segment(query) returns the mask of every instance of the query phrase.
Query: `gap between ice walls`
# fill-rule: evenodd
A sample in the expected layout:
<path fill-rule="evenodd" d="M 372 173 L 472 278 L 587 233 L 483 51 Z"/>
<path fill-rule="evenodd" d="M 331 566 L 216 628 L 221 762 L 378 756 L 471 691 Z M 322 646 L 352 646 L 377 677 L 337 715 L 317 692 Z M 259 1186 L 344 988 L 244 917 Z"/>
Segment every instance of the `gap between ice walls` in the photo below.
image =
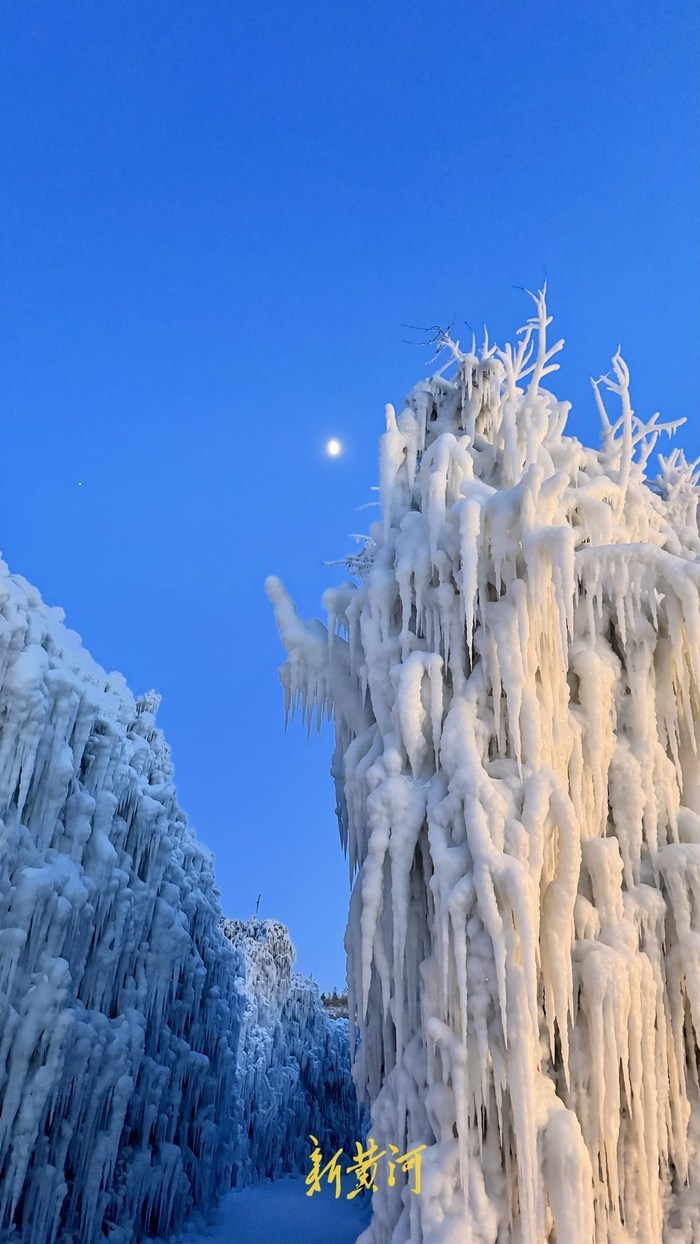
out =
<path fill-rule="evenodd" d="M 550 318 L 542 291 L 516 345 L 464 350 L 446 334 L 436 340 L 444 365 L 413 389 L 399 415 L 388 405 L 379 456 L 381 517 L 360 555 L 347 561 L 354 578 L 323 594 L 329 626 L 302 621 L 278 579 L 266 583 L 289 659 L 280 672 L 288 711 L 333 715 L 337 739 L 333 761 L 341 834 L 353 882 L 346 939 L 351 1019 L 361 1035 L 353 1070 L 379 1148 L 424 1145 L 420 1196 L 403 1183 L 378 1187 L 364 1244 L 693 1244 L 700 1239 L 698 1035 L 700 1028 L 700 562 L 698 466 L 673 449 L 652 481 L 646 471 L 659 435 L 678 426 L 638 418 L 631 407 L 628 370 L 618 351 L 611 375 L 593 384 L 602 424 L 602 446 L 591 450 L 564 433 L 569 407 L 542 385 L 563 343 L 546 341 Z"/>
<path fill-rule="evenodd" d="M 307 1168 L 309 1133 L 348 1145 L 357 1135 L 357 1105 L 349 1071 L 348 1022 L 326 1017 L 315 984 L 290 972 L 294 954 L 286 929 L 272 921 L 222 922 L 211 855 L 195 836 L 177 802 L 169 749 L 154 722 L 159 699 L 153 692 L 134 700 L 121 675 L 105 673 L 63 624 L 63 611 L 45 606 L 36 590 L 0 562 L 0 1240 L 5 1244 L 131 1244 L 146 1237 L 164 1237 L 180 1227 L 191 1208 L 209 1209 L 228 1187 Z"/>
<path fill-rule="evenodd" d="M 359 1107 L 351 1072 L 348 1020 L 327 1014 L 315 981 L 292 971 L 296 954 L 287 928 L 275 920 L 253 918 L 247 921 L 222 919 L 222 929 L 238 957 L 240 974 L 238 981 L 242 1003 L 237 1082 L 240 1105 L 231 1183 L 236 1187 L 307 1171 L 313 1135 L 324 1154 L 333 1155 L 339 1150 L 352 1156 L 356 1143 L 365 1136 L 368 1120 Z"/>

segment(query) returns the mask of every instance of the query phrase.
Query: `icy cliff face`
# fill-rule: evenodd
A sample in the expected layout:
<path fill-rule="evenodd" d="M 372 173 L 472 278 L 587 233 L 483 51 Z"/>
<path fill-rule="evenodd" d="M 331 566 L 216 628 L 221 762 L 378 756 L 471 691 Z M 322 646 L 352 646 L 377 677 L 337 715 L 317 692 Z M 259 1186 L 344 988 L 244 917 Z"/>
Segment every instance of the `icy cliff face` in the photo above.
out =
<path fill-rule="evenodd" d="M 675 450 L 652 484 L 645 478 L 648 460 L 663 424 L 634 417 L 623 359 L 595 389 L 603 426 L 602 449 L 590 450 L 563 434 L 568 408 L 542 386 L 562 342 L 548 348 L 544 296 L 515 347 L 466 352 L 445 336 L 448 364 L 413 390 L 398 418 L 390 406 L 380 452 L 381 520 L 353 569 L 361 577 L 325 594 L 329 625 L 302 622 L 278 580 L 267 584 L 290 660 L 281 673 L 289 708 L 335 713 L 335 763 L 342 836 L 354 878 L 346 943 L 351 997 L 362 1039 L 353 1073 L 372 1106 L 372 1132 L 381 1147 L 424 1144 L 422 1192 L 380 1181 L 367 1242 L 577 1244 L 700 1240 L 700 1173 L 694 1158 L 700 1122 L 697 1039 L 700 1028 L 700 592 L 697 471 Z M 602 398 L 608 389 L 621 410 L 610 416 Z"/>
<path fill-rule="evenodd" d="M 234 1121 L 233 1080 L 239 1005 L 235 984 L 235 958 L 221 932 L 211 857 L 191 832 L 177 804 L 168 749 L 154 723 L 157 695 L 134 700 L 120 675 L 106 675 L 62 622 L 62 611 L 45 607 L 35 589 L 0 563 L 0 1238 L 30 1244 L 91 1244 L 106 1237 L 116 1244 L 171 1232 L 193 1205 L 208 1205 L 230 1182 Z"/>
<path fill-rule="evenodd" d="M 222 927 L 240 957 L 242 973 L 238 983 L 245 1003 L 239 1042 L 237 1097 L 241 1110 L 233 1182 L 238 1186 L 309 1170 L 310 1134 L 315 1136 L 328 1159 L 341 1147 L 350 1155 L 367 1124 L 359 1108 L 351 1074 L 348 1021 L 330 1018 L 323 1009 L 317 983 L 292 971 L 295 953 L 287 928 L 278 921 L 253 919 L 246 921 L 224 919 Z"/>

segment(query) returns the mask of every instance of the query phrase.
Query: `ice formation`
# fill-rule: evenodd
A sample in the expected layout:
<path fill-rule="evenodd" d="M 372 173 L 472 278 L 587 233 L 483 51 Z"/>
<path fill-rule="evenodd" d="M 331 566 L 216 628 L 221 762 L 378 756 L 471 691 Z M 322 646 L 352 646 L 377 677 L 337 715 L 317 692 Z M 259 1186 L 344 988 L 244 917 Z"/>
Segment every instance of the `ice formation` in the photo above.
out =
<path fill-rule="evenodd" d="M 245 1002 L 239 1040 L 237 1099 L 241 1111 L 233 1173 L 235 1187 L 309 1170 L 310 1134 L 316 1137 L 323 1153 L 330 1158 L 340 1147 L 349 1155 L 366 1129 L 365 1113 L 359 1109 L 351 1073 L 348 1021 L 326 1015 L 316 982 L 292 971 L 295 953 L 287 928 L 275 920 L 223 920 L 224 931 L 239 955 L 241 964 L 240 990 Z"/>
<path fill-rule="evenodd" d="M 168 749 L 153 721 L 159 698 L 151 694 L 135 701 L 120 675 L 106 675 L 64 626 L 62 610 L 44 607 L 36 590 L 0 562 L 0 1239 L 25 1244 L 89 1244 L 106 1239 L 122 1244 L 174 1230 L 192 1206 L 208 1206 L 230 1182 L 235 1126 L 235 1042 L 240 1008 L 235 957 L 222 933 L 210 853 L 195 838 L 177 804 Z"/>
<path fill-rule="evenodd" d="M 352 570 L 360 577 L 324 594 L 329 624 L 302 621 L 278 579 L 266 582 L 289 659 L 281 672 L 288 710 L 334 715 L 339 819 L 353 884 L 346 941 L 351 999 L 361 1037 L 353 1075 L 372 1108 L 372 1133 L 381 1147 L 425 1144 L 422 1192 L 380 1182 L 364 1244 L 541 1244 L 686 1244 L 700 1240 L 698 1033 L 700 1029 L 700 592 L 697 469 L 676 449 L 651 483 L 645 473 L 658 435 L 677 426 L 636 418 L 630 403 L 628 371 L 619 353 L 594 391 L 603 424 L 602 449 L 590 450 L 563 432 L 569 408 L 542 385 L 563 342 L 547 345 L 549 318 L 542 294 L 515 346 L 466 351 L 444 334 L 448 363 L 412 391 L 398 417 L 388 405 L 379 458 L 381 518 Z"/>

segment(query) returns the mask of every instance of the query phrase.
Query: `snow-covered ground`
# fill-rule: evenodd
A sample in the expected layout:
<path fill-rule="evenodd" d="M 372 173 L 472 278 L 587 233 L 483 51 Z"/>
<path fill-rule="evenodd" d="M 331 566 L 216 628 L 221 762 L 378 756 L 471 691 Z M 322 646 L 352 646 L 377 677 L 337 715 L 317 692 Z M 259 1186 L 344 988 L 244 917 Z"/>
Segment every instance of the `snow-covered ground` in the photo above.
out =
<path fill-rule="evenodd" d="M 309 1198 L 304 1178 L 290 1178 L 229 1193 L 224 1199 L 210 1226 L 195 1228 L 182 1234 L 181 1244 L 354 1244 L 369 1220 L 369 1205 L 359 1198 L 349 1201 L 344 1197 L 336 1200 L 330 1187 L 326 1187 Z"/>

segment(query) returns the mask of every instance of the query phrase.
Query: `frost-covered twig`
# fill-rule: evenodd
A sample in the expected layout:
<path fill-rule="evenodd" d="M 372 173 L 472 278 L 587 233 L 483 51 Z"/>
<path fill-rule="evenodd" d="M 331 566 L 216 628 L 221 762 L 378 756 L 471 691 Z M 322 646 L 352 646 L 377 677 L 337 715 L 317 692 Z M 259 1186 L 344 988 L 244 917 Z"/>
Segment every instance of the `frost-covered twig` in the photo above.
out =
<path fill-rule="evenodd" d="M 631 405 L 629 368 L 622 357 L 619 347 L 612 361 L 615 374 L 615 381 L 607 374 L 591 381 L 602 426 L 603 455 L 606 465 L 616 471 L 619 490 L 617 505 L 618 518 L 624 507 L 628 487 L 631 477 L 638 482 L 644 478 L 645 467 L 661 433 L 673 434 L 686 420 L 681 419 L 659 423 L 660 414 L 656 411 L 646 422 L 636 416 Z M 613 424 L 609 417 L 600 390 L 601 384 L 621 399 L 622 413 Z M 638 457 L 634 461 L 634 451 L 640 446 Z"/>
<path fill-rule="evenodd" d="M 535 360 L 528 365 L 531 351 L 524 355 L 517 373 L 517 379 L 521 380 L 531 374 L 529 390 L 531 394 L 536 392 L 542 379 L 547 375 L 559 369 L 559 363 L 551 363 L 551 359 L 562 349 L 565 343 L 563 338 L 547 349 L 547 329 L 554 319 L 546 311 L 546 282 L 537 294 L 526 291 L 536 304 L 537 312 L 519 332 L 523 337 L 524 344 L 528 347 L 536 331 L 537 352 Z"/>
<path fill-rule="evenodd" d="M 360 551 L 354 554 L 349 554 L 342 558 L 322 562 L 325 567 L 345 566 L 350 572 L 360 578 L 364 578 L 373 564 L 376 552 L 376 542 L 372 537 L 355 535 L 350 537 L 364 542 Z"/>

